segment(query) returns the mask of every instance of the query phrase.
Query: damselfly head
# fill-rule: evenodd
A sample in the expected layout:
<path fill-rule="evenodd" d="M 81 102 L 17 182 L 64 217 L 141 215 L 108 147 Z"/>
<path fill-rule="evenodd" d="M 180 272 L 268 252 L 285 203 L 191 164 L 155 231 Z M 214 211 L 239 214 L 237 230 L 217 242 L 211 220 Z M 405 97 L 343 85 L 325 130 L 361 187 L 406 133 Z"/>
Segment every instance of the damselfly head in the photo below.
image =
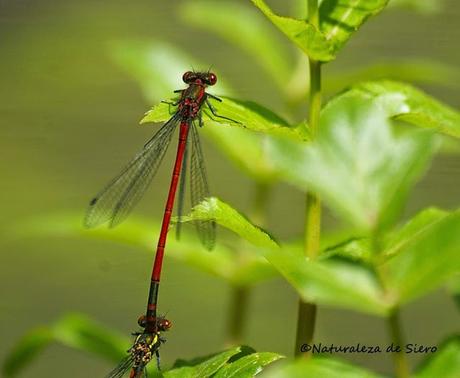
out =
<path fill-rule="evenodd" d="M 165 317 L 160 317 L 156 318 L 152 318 L 150 325 L 153 325 L 153 327 L 148 327 L 155 329 L 159 332 L 163 332 L 169 330 L 170 327 L 171 329 L 172 324 L 170 320 L 163 318 Z M 138 320 L 138 322 L 139 326 L 143 328 L 147 328 L 149 324 L 148 323 L 147 318 L 145 315 L 141 315 Z"/>
<path fill-rule="evenodd" d="M 195 83 L 198 84 L 203 84 L 211 86 L 217 83 L 217 77 L 214 73 L 210 72 L 198 72 L 188 71 L 183 74 L 182 80 L 183 78 L 184 83 L 189 84 Z"/>

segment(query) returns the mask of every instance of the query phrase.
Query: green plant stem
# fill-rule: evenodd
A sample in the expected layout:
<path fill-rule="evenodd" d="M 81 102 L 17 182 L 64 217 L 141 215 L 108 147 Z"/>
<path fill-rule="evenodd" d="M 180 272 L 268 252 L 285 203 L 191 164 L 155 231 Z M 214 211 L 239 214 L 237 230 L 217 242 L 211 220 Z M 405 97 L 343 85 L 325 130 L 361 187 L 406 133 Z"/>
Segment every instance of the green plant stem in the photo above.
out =
<path fill-rule="evenodd" d="M 230 346 L 242 344 L 243 338 L 243 334 L 247 320 L 248 308 L 248 300 L 250 293 L 249 287 L 243 286 L 234 286 L 232 288 L 229 313 L 227 344 Z M 252 203 L 252 210 L 250 216 L 255 223 L 260 226 L 264 226 L 266 222 L 267 208 L 269 197 L 270 189 L 268 184 L 259 182 L 256 182 L 254 189 L 255 191 Z M 244 243 L 242 242 L 240 250 L 236 258 L 244 258 L 243 249 L 244 251 Z"/>
<path fill-rule="evenodd" d="M 311 259 L 315 259 L 319 252 L 320 247 L 321 215 L 321 201 L 314 193 L 307 192 L 305 243 L 305 255 Z M 309 65 L 310 71 L 310 99 L 309 110 L 309 128 L 312 138 L 315 139 L 317 135 L 319 127 L 319 122 L 321 106 L 321 63 L 310 59 Z"/>
<path fill-rule="evenodd" d="M 227 342 L 229 346 L 240 345 L 242 342 L 242 338 L 247 318 L 248 309 L 248 305 L 249 289 L 243 286 L 232 286 L 231 298 L 230 303 L 230 314 L 228 326 L 228 335 Z"/>
<path fill-rule="evenodd" d="M 397 378 L 409 378 L 410 375 L 409 370 L 408 363 L 406 358 L 406 354 L 403 349 L 405 344 L 400 321 L 399 311 L 395 309 L 388 319 L 388 323 L 390 330 L 393 345 L 401 347 L 401 351 L 397 353 L 393 353 L 393 356 L 395 364 L 395 374 Z"/>
<path fill-rule="evenodd" d="M 318 27 L 319 23 L 318 0 L 308 0 L 308 21 L 315 26 Z"/>
<path fill-rule="evenodd" d="M 318 256 L 320 248 L 321 220 L 321 202 L 319 197 L 315 193 L 307 192 L 306 197 L 305 236 L 304 250 L 306 258 L 313 260 Z M 306 343 L 309 344 L 313 343 L 317 309 L 316 304 L 303 301 L 299 298 L 298 311 L 298 315 L 295 350 L 295 355 L 300 355 L 304 357 L 310 357 L 311 353 L 301 353 L 301 345 Z M 309 105 L 309 117 L 308 121 L 311 138 L 315 140 L 319 127 L 319 119 L 321 107 L 321 64 L 320 62 L 309 59 L 310 82 Z M 308 0 L 308 21 L 317 27 L 319 23 L 318 3 L 317 0 Z"/>
<path fill-rule="evenodd" d="M 396 307 L 387 319 L 388 328 L 390 333 L 392 343 L 395 347 L 400 346 L 401 352 L 392 352 L 395 368 L 395 376 L 398 378 L 409 378 L 410 375 L 408 363 L 406 358 L 406 354 L 403 350 L 405 343 L 400 318 L 399 311 Z M 377 229 L 372 235 L 372 253 L 373 257 L 372 262 L 378 279 L 384 291 L 388 294 L 389 290 L 386 279 L 386 268 L 384 264 L 382 252 L 383 250 L 381 240 L 381 235 Z"/>

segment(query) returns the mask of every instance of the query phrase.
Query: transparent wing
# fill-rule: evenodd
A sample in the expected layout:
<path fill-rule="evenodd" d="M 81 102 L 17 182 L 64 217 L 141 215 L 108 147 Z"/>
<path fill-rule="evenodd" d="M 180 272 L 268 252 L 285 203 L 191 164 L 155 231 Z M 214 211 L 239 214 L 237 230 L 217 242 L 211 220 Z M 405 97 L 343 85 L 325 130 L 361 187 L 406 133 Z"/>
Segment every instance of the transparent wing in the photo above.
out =
<path fill-rule="evenodd" d="M 117 367 L 110 372 L 105 378 L 121 378 L 131 370 L 133 362 L 133 360 L 132 356 L 128 356 L 122 360 Z"/>
<path fill-rule="evenodd" d="M 210 196 L 208 183 L 206 176 L 206 172 L 202 150 L 196 125 L 192 122 L 191 127 L 191 141 L 190 178 L 191 203 L 192 207 L 196 205 L 205 198 Z M 214 247 L 216 236 L 216 225 L 214 221 L 194 221 L 200 239 L 204 246 L 210 250 Z"/>
<path fill-rule="evenodd" d="M 146 143 L 143 149 L 126 167 L 120 174 L 116 177 L 91 201 L 85 217 L 85 226 L 91 228 L 106 222 L 110 220 L 110 228 L 123 221 L 142 196 L 156 173 L 168 147 L 175 129 L 180 120 L 180 116 L 176 114 Z"/>

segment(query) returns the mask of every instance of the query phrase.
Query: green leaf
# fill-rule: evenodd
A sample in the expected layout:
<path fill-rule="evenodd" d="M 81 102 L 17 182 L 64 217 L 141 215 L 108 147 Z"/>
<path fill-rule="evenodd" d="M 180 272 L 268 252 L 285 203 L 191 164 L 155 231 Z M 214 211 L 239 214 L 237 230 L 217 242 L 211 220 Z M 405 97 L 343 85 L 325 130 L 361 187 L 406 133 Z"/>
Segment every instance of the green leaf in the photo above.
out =
<path fill-rule="evenodd" d="M 444 210 L 432 207 L 421 211 L 397 229 L 391 231 L 384 235 L 381 254 L 387 259 L 391 258 L 402 251 L 427 233 L 432 232 L 432 227 L 451 214 Z M 357 233 L 347 232 L 340 232 L 336 235 L 325 234 L 323 237 L 320 259 L 326 259 L 335 256 L 339 256 L 358 261 L 362 261 L 368 263 L 372 263 L 372 243 L 370 237 L 354 236 L 349 236 Z M 298 248 L 303 248 L 300 244 Z"/>
<path fill-rule="evenodd" d="M 252 378 L 257 374 L 262 371 L 265 366 L 285 357 L 276 353 L 264 352 L 259 353 L 252 353 L 224 366 L 223 368 L 218 371 L 214 378 Z"/>
<path fill-rule="evenodd" d="M 278 251 L 268 250 L 264 254 L 269 261 L 285 278 L 296 290 L 304 300 L 327 305 L 332 305 L 378 315 L 386 315 L 390 308 L 390 303 L 386 299 L 378 281 L 373 272 L 368 268 L 355 262 L 348 261 L 341 259 L 323 259 L 315 261 L 307 261 L 304 256 L 284 248 Z"/>
<path fill-rule="evenodd" d="M 332 44 L 334 53 L 340 50 L 351 37 L 353 33 L 357 31 L 364 23 L 369 18 L 376 15 L 384 9 L 389 0 L 323 0 L 319 9 L 320 17 L 320 27 L 321 31 L 325 37 Z"/>
<path fill-rule="evenodd" d="M 229 229 L 255 245 L 266 248 L 261 251 L 267 259 L 291 284 L 305 300 L 328 304 L 338 305 L 343 307 L 357 309 L 370 313 L 382 315 L 388 311 L 389 305 L 386 301 L 374 275 L 368 268 L 344 261 L 332 259 L 312 262 L 307 261 L 303 256 L 290 248 L 280 248 L 267 233 L 250 223 L 246 218 L 228 205 L 215 198 L 211 198 L 202 202 L 192 210 L 191 216 L 185 217 L 184 221 L 201 220 L 214 220 L 220 225 Z"/>
<path fill-rule="evenodd" d="M 225 280 L 235 285 L 250 285 L 273 277 L 275 272 L 262 256 L 257 247 L 242 246 L 234 243 L 234 248 L 240 248 L 250 249 L 251 253 L 245 253 L 245 259 L 240 261 L 235 258 L 235 250 L 229 249 L 225 241 L 218 242 L 211 254 L 196 238 L 194 232 L 183 228 L 180 242 L 173 237 L 169 237 L 166 255 L 196 268 Z M 148 253 L 153 253 L 152 246 L 155 245 L 157 236 L 160 230 L 160 224 L 139 218 L 132 217 L 117 228 L 113 229 L 102 227 L 92 230 L 83 228 L 81 214 L 55 214 L 47 216 L 38 217 L 17 223 L 7 231 L 10 237 L 51 237 L 75 237 L 108 241 L 132 245 Z"/>
<path fill-rule="evenodd" d="M 69 347 L 81 350 L 90 353 L 98 355 L 109 360 L 118 362 L 121 358 L 125 356 L 128 343 L 126 339 L 121 337 L 104 327 L 94 322 L 85 316 L 78 314 L 72 314 L 64 317 L 53 325 L 49 327 L 41 327 L 33 329 L 24 335 L 6 358 L 3 367 L 3 372 L 6 377 L 14 377 L 29 364 L 52 342 L 57 342 Z"/>
<path fill-rule="evenodd" d="M 46 347 L 53 341 L 53 334 L 51 330 L 42 326 L 41 328 L 37 328 L 23 336 L 16 346 L 9 353 L 6 357 L 2 367 L 3 375 L 6 377 L 14 377 L 35 359 L 42 351 Z"/>
<path fill-rule="evenodd" d="M 214 374 L 226 364 L 230 358 L 231 358 L 241 352 L 241 348 L 239 347 L 234 348 L 216 355 L 194 366 L 185 366 L 173 369 L 168 371 L 163 374 L 165 378 L 173 378 L 177 377 L 184 378 L 206 378 L 211 376 Z"/>
<path fill-rule="evenodd" d="M 341 215 L 343 219 L 360 229 L 369 231 L 387 226 L 396 219 L 404 203 L 408 191 L 426 168 L 434 151 L 435 143 L 430 133 L 416 131 L 405 133 L 397 137 L 392 132 L 386 112 L 381 105 L 357 96 L 339 96 L 326 106 L 321 115 L 319 136 L 315 143 L 306 144 L 280 138 L 270 146 L 274 164 L 279 169 L 282 176 L 303 190 L 312 190 L 319 194 L 335 212 Z"/>
<path fill-rule="evenodd" d="M 79 314 L 72 314 L 64 317 L 53 326 L 53 333 L 55 340 L 67 346 L 101 356 L 105 359 L 118 362 L 119 359 L 125 356 L 128 343 L 126 338 L 120 336 L 112 331 L 88 318 L 87 316 Z"/>
<path fill-rule="evenodd" d="M 450 378 L 456 378 L 460 376 L 460 336 L 457 335 L 450 338 L 440 345 L 438 351 L 427 358 L 421 367 L 417 369 L 416 378 L 431 378 L 435 377 Z"/>
<path fill-rule="evenodd" d="M 258 104 L 248 101 L 243 101 L 232 99 L 227 97 L 223 97 L 223 101 L 219 102 L 213 101 L 213 106 L 217 115 L 229 118 L 234 121 L 214 117 L 206 106 L 203 111 L 203 119 L 206 121 L 212 121 L 220 126 L 225 125 L 243 127 L 253 131 L 262 132 L 275 135 L 280 135 L 297 139 L 306 139 L 308 135 L 305 135 L 304 126 L 295 128 L 290 127 L 286 121 L 274 113 Z M 160 103 L 147 112 L 143 119 L 141 120 L 141 124 L 151 122 L 163 122 L 169 119 L 175 110 L 171 105 L 164 103 Z"/>
<path fill-rule="evenodd" d="M 308 359 L 298 359 L 280 367 L 263 376 L 266 378 L 288 378 L 297 377 L 320 378 L 330 378 L 334 377 L 347 378 L 382 378 L 384 377 L 368 370 L 352 364 L 348 362 L 330 358 L 318 357 Z"/>
<path fill-rule="evenodd" d="M 328 41 L 322 33 L 312 25 L 305 21 L 292 18 L 279 16 L 274 13 L 263 0 L 251 0 L 256 7 L 260 9 L 269 20 L 282 32 L 298 47 L 307 55 L 311 58 L 316 60 L 325 62 L 333 60 L 335 57 L 332 44 Z"/>
<path fill-rule="evenodd" d="M 260 9 L 269 20 L 306 54 L 311 58 L 318 61 L 327 62 L 333 60 L 338 52 L 350 38 L 355 31 L 359 29 L 368 18 L 380 12 L 386 5 L 389 0 L 326 0 L 322 1 L 319 11 L 320 15 L 320 26 L 319 30 L 307 21 L 276 15 L 263 0 L 252 0 L 253 4 Z"/>
<path fill-rule="evenodd" d="M 351 237 L 336 244 L 328 246 L 327 248 L 323 249 L 320 255 L 321 259 L 328 258 L 334 256 L 340 256 L 354 260 L 359 261 L 366 262 L 370 263 L 372 259 L 372 244 L 369 238 L 363 237 Z"/>
<path fill-rule="evenodd" d="M 218 224 L 234 232 L 244 239 L 256 246 L 268 248 L 278 248 L 278 245 L 274 239 L 265 231 L 253 224 L 243 215 L 224 202 L 214 197 L 206 199 L 194 207 L 190 215 L 183 217 L 183 222 L 213 220 Z"/>
<path fill-rule="evenodd" d="M 437 208 L 427 208 L 419 213 L 396 231 L 392 233 L 386 238 L 384 252 L 385 256 L 390 257 L 397 254 L 428 233 L 432 232 L 432 228 L 439 222 L 450 215 L 448 212 Z"/>
<path fill-rule="evenodd" d="M 262 17 L 253 9 L 244 4 L 228 1 L 194 1 L 187 2 L 179 7 L 181 17 L 183 21 L 204 29 L 213 34 L 217 35 L 235 45 L 252 57 L 271 77 L 280 87 L 284 87 L 290 68 L 287 58 L 288 54 L 283 44 L 278 41 L 278 36 Z"/>
<path fill-rule="evenodd" d="M 459 210 L 433 223 L 428 230 L 417 236 L 411 243 L 407 244 L 400 253 L 388 261 L 386 266 L 388 285 L 397 302 L 404 303 L 429 292 L 444 284 L 460 271 L 460 210 Z"/>
<path fill-rule="evenodd" d="M 460 138 L 460 113 L 457 111 L 441 103 L 419 90 L 407 84 L 393 81 L 382 80 L 382 81 L 367 82 L 355 85 L 348 91 L 338 96 L 329 103 L 326 107 L 333 106 L 334 102 L 348 96 L 358 98 L 372 100 L 379 103 L 388 112 L 388 116 L 421 127 L 433 129 L 444 134 Z"/>

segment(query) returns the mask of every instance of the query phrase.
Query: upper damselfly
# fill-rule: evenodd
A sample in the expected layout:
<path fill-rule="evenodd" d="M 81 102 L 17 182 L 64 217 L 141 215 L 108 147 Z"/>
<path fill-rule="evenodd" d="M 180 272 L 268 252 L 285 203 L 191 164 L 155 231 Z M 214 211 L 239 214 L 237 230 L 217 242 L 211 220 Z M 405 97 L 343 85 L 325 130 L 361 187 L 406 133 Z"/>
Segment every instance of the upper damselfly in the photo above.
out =
<path fill-rule="evenodd" d="M 217 114 L 210 100 L 223 101 L 217 97 L 206 92 L 206 88 L 215 84 L 217 80 L 216 74 L 209 72 L 196 72 L 188 71 L 182 76 L 183 82 L 189 85 L 186 89 L 174 91 L 180 95 L 178 101 L 169 104 L 178 108 L 174 114 L 144 146 L 141 150 L 119 175 L 114 178 L 90 203 L 85 220 L 86 227 L 93 227 L 107 222 L 112 227 L 123 221 L 143 195 L 156 173 L 169 145 L 175 130 L 179 125 L 179 138 L 175 162 L 152 271 L 146 313 L 139 318 L 138 324 L 143 330 L 137 334 L 133 345 L 129 350 L 129 356 L 107 376 L 111 378 L 121 377 L 130 370 L 130 378 L 145 377 L 146 367 L 155 354 L 159 362 L 159 348 L 164 341 L 160 333 L 169 329 L 172 323 L 157 315 L 157 302 L 163 257 L 177 189 L 179 184 L 179 221 L 182 212 L 186 182 L 186 173 L 189 165 L 191 205 L 194 206 L 210 195 L 202 151 L 198 133 L 198 128 L 203 126 L 202 111 L 205 105 L 210 112 L 210 117 L 230 119 Z M 215 243 L 215 221 L 196 221 L 195 224 L 201 241 L 208 249 L 212 249 Z"/>

